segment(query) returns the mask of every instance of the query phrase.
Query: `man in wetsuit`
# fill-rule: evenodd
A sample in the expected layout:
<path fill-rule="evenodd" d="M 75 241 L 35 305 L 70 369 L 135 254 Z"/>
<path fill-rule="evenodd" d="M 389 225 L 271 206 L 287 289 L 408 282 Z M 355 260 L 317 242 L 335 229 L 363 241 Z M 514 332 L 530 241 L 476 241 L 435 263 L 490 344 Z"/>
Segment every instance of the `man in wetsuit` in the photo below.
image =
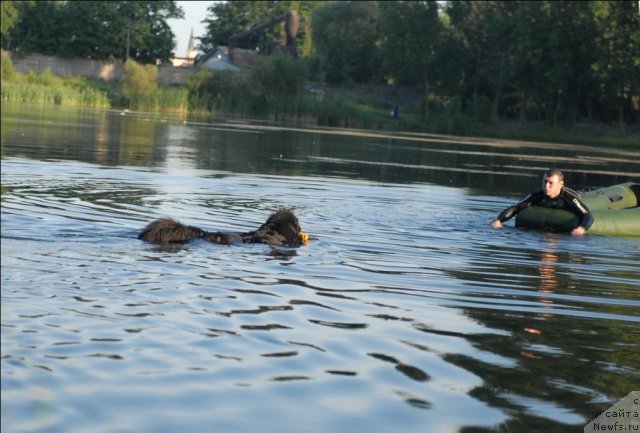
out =
<path fill-rule="evenodd" d="M 568 210 L 575 214 L 579 218 L 580 222 L 571 232 L 572 235 L 583 235 L 586 231 L 593 223 L 594 219 L 586 205 L 582 201 L 576 192 L 564 186 L 564 174 L 559 170 L 553 169 L 545 173 L 543 180 L 543 189 L 532 193 L 522 200 L 514 205 L 507 208 L 499 214 L 497 218 L 491 222 L 491 226 L 495 228 L 500 228 L 504 222 L 510 219 L 529 206 L 541 206 L 551 208 Z"/>

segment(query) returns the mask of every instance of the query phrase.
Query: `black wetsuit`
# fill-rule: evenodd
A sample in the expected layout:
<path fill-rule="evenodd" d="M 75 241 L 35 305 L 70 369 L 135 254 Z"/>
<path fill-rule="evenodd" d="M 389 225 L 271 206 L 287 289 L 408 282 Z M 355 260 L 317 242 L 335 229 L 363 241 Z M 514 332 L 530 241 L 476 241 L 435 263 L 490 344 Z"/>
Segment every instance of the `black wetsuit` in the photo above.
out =
<path fill-rule="evenodd" d="M 593 216 L 578 194 L 573 190 L 563 186 L 560 195 L 555 200 L 545 196 L 543 189 L 532 193 L 519 202 L 501 212 L 497 219 L 502 223 L 510 219 L 529 206 L 541 206 L 556 209 L 564 209 L 573 213 L 578 217 L 580 221 L 578 225 L 587 230 L 594 222 Z"/>

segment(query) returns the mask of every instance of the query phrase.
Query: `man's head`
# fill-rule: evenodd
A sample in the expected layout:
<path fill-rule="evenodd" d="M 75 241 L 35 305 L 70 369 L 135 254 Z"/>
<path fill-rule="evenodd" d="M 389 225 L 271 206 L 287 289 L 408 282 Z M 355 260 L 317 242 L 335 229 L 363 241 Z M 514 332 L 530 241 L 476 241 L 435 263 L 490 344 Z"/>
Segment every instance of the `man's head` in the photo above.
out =
<path fill-rule="evenodd" d="M 543 189 L 546 196 L 553 199 L 557 198 L 560 194 L 564 183 L 564 176 L 561 170 L 555 169 L 551 169 L 544 175 L 543 182 Z"/>

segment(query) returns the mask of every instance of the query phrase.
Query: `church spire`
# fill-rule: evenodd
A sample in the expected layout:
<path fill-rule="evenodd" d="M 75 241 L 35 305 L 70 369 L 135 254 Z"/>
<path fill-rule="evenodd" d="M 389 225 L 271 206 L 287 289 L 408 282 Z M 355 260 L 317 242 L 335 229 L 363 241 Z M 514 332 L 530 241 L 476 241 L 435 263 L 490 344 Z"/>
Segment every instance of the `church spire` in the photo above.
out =
<path fill-rule="evenodd" d="M 193 34 L 193 29 L 192 27 L 186 54 L 187 59 L 188 58 L 195 58 L 196 54 L 195 49 L 195 42 Z"/>

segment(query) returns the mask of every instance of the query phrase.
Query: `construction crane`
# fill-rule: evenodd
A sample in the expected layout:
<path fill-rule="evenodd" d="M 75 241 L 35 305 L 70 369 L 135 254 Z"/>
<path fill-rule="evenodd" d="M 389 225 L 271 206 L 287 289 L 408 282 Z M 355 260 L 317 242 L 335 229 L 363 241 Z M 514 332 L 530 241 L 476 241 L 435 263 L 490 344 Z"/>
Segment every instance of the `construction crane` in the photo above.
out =
<path fill-rule="evenodd" d="M 280 23 L 284 23 L 286 38 L 285 44 L 282 48 L 282 50 L 297 58 L 297 52 L 296 39 L 299 28 L 299 18 L 296 11 L 290 11 L 286 13 L 270 20 L 269 22 L 257 25 L 248 30 L 230 37 L 228 43 L 228 54 L 230 63 L 234 63 L 233 49 L 236 42 L 254 34 L 270 28 Z"/>

